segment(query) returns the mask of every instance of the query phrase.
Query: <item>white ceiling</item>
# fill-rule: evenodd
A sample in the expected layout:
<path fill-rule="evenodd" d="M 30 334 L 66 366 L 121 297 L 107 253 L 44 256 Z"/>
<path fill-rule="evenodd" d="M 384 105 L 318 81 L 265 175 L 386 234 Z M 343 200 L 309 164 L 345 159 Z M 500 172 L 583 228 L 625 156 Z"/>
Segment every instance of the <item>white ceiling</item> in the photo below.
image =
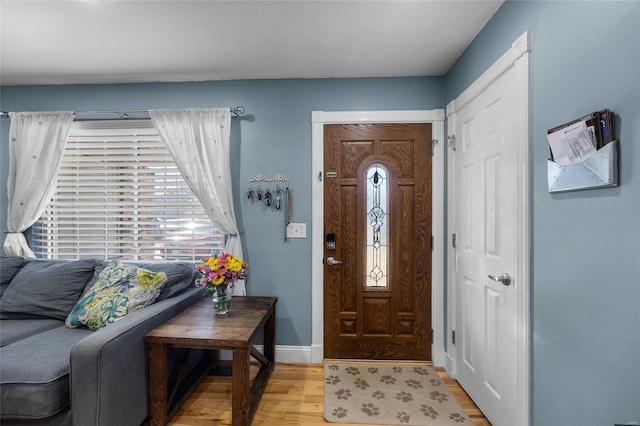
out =
<path fill-rule="evenodd" d="M 250 79 L 410 76 L 437 76 L 445 73 L 504 1 L 476 0 L 311 1 L 301 0 L 277 1 L 268 0 L 200 1 L 85 0 L 66 1 L 0 0 L 0 85 L 179 81 Z"/>

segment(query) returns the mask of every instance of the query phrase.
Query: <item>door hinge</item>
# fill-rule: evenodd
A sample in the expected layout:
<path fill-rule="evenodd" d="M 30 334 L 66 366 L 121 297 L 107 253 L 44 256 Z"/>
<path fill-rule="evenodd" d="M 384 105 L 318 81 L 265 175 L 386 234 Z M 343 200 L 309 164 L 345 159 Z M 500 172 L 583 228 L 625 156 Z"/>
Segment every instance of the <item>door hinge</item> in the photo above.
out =
<path fill-rule="evenodd" d="M 456 151 L 455 139 L 456 139 L 455 135 L 451 135 L 447 137 L 449 141 L 449 145 L 452 150 L 455 151 Z"/>
<path fill-rule="evenodd" d="M 452 344 L 454 344 L 455 346 L 456 340 L 456 333 L 454 329 L 452 332 Z"/>
<path fill-rule="evenodd" d="M 456 248 L 456 235 L 454 232 L 452 235 L 452 247 L 455 248 Z"/>
<path fill-rule="evenodd" d="M 435 249 L 434 248 L 434 237 L 432 234 L 431 239 L 431 250 Z"/>
<path fill-rule="evenodd" d="M 434 331 L 435 330 L 431 329 L 431 344 L 435 343 L 434 342 Z"/>

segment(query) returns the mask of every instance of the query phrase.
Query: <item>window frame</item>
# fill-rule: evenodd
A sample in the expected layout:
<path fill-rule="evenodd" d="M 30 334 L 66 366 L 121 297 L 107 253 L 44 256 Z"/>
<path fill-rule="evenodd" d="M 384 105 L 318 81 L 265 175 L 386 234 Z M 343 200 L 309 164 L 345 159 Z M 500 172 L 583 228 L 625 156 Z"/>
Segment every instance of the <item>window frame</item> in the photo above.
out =
<path fill-rule="evenodd" d="M 31 229 L 31 247 L 38 257 L 52 259 L 102 258 L 107 259 L 117 258 L 133 261 L 162 261 L 183 260 L 197 262 L 206 256 L 223 251 L 226 235 L 213 225 L 201 205 L 180 174 L 171 155 L 150 119 L 132 120 L 97 120 L 75 121 L 70 130 L 58 176 L 59 182 L 43 215 Z M 105 242 L 102 250 L 92 245 L 93 241 L 85 237 Z M 104 206 L 98 207 L 100 201 L 99 190 L 104 190 Z M 73 157 L 68 154 L 74 151 L 81 155 Z M 105 231 L 105 236 L 95 235 L 101 230 Z M 117 175 L 130 179 L 118 181 Z M 81 177 L 72 177 L 74 169 Z M 100 148 L 105 158 L 99 159 Z M 72 248 L 74 235 L 77 248 Z M 69 223 L 80 218 L 77 225 Z M 93 223 L 102 220 L 104 224 Z"/>

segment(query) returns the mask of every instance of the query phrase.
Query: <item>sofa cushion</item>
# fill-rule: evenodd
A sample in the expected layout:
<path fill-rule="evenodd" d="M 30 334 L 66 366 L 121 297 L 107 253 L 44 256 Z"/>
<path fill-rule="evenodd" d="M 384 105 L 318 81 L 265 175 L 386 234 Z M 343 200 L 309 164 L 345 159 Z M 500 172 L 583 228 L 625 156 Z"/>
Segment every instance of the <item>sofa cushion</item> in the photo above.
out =
<path fill-rule="evenodd" d="M 0 348 L 0 417 L 5 418 L 15 418 L 30 419 L 45 418 L 53 415 L 69 405 L 69 388 L 70 354 L 74 344 L 93 332 L 86 329 L 78 329 L 74 330 L 63 327 L 58 327 Z"/>
<path fill-rule="evenodd" d="M 37 334 L 57 327 L 64 327 L 64 322 L 60 320 L 49 319 L 45 318 L 37 319 L 26 319 L 10 319 L 0 320 L 0 346 L 5 346 L 20 340 Z"/>
<path fill-rule="evenodd" d="M 160 294 L 168 276 L 163 272 L 154 272 L 131 264 L 127 264 L 114 260 L 102 270 L 92 287 L 83 295 L 66 319 L 66 324 L 69 328 L 84 325 L 93 330 L 99 329 L 131 313 L 154 303 Z"/>
<path fill-rule="evenodd" d="M 143 261 L 130 262 L 122 261 L 126 264 L 131 264 L 155 272 L 164 272 L 167 276 L 167 281 L 164 286 L 157 301 L 161 301 L 174 296 L 182 292 L 186 289 L 194 286 L 195 265 L 193 263 L 184 261 L 175 261 L 141 262 Z M 96 265 L 96 277 L 109 263 L 109 261 L 98 261 Z"/>
<path fill-rule="evenodd" d="M 177 294 L 194 285 L 195 264 L 188 262 L 161 262 L 157 263 L 149 262 L 144 263 L 137 263 L 138 266 L 154 271 L 163 272 L 167 275 L 167 281 L 162 290 L 158 299 L 158 301 L 172 297 Z"/>
<path fill-rule="evenodd" d="M 73 308 L 86 284 L 92 279 L 96 260 L 90 259 L 74 261 L 48 260 L 33 260 L 26 263 L 13 279 L 5 291 L 0 304 L 0 318 L 6 319 L 33 318 L 42 317 L 65 320 Z"/>
<path fill-rule="evenodd" d="M 0 298 L 8 286 L 17 273 L 28 261 L 28 260 L 22 257 L 14 256 L 0 256 Z"/>

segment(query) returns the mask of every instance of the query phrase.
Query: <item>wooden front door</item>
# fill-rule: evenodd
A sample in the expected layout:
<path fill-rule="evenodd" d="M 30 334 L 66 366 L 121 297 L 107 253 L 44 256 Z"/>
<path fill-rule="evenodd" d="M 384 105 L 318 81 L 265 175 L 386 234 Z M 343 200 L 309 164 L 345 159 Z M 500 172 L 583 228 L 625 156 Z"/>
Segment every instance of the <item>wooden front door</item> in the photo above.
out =
<path fill-rule="evenodd" d="M 324 351 L 327 358 L 431 360 L 431 124 L 350 124 L 346 125 L 326 125 L 324 129 L 324 223 L 325 244 L 324 253 Z"/>

